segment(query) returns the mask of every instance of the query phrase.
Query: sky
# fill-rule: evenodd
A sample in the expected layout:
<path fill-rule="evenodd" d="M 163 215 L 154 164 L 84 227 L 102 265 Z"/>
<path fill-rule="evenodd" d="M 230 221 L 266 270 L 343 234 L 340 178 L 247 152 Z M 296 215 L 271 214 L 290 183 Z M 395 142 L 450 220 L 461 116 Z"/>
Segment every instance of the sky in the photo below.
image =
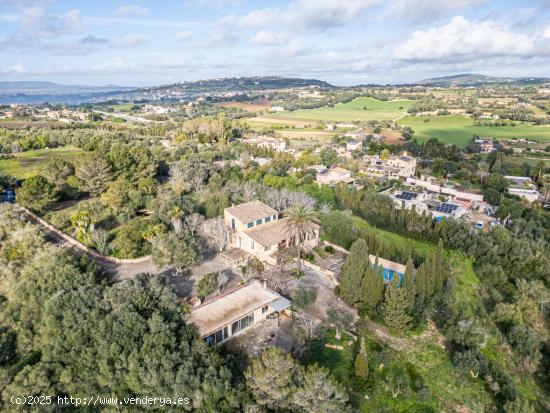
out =
<path fill-rule="evenodd" d="M 275 1 L 215 0 L 108 1 L 0 0 L 0 81 L 21 80 L 47 80 L 65 84 L 143 86 L 222 77 L 259 76 L 273 75 L 321 79 L 337 85 L 414 82 L 425 78 L 463 73 L 476 73 L 500 76 L 550 76 L 550 0 L 498 1 L 476 0 L 306 0 Z"/>

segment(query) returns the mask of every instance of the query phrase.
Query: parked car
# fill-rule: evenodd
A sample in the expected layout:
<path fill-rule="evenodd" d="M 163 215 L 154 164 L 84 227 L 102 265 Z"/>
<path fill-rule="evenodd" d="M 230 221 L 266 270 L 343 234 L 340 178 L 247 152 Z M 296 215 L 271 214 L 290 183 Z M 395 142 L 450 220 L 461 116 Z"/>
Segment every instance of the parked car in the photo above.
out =
<path fill-rule="evenodd" d="M 10 190 L 0 194 L 0 203 L 15 203 L 16 199 L 14 191 Z"/>

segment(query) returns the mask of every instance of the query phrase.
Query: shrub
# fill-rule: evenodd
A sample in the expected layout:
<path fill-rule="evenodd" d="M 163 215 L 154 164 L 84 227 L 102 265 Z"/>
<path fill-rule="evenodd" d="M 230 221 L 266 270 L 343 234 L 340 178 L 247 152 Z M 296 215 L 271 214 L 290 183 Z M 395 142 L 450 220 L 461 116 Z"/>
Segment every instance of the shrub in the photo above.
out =
<path fill-rule="evenodd" d="M 328 245 L 324 247 L 324 251 L 331 254 L 335 252 L 335 250 L 333 246 L 329 245 Z"/>

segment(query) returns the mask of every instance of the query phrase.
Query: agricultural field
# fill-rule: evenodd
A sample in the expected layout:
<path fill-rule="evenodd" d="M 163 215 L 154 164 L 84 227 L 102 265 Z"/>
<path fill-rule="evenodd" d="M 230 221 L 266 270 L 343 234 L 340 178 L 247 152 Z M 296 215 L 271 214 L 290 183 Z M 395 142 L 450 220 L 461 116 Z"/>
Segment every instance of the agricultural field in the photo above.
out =
<path fill-rule="evenodd" d="M 11 175 L 19 179 L 24 179 L 40 173 L 41 168 L 51 159 L 57 158 L 72 161 L 79 155 L 84 154 L 83 150 L 73 147 L 62 147 L 60 148 L 35 150 L 23 152 L 19 154 L 14 158 L 0 160 L 0 173 Z"/>
<path fill-rule="evenodd" d="M 473 126 L 473 119 L 463 116 L 452 115 L 448 116 L 406 116 L 399 120 L 398 124 L 402 126 L 410 126 L 415 132 L 414 137 L 420 142 L 426 141 L 430 138 L 435 137 L 441 141 L 448 144 L 453 144 L 463 147 L 469 144 L 473 135 L 492 138 L 503 138 L 508 139 L 516 137 L 532 138 L 542 142 L 550 142 L 550 126 L 546 125 L 536 126 L 524 123 L 518 123 L 517 126 Z"/>
<path fill-rule="evenodd" d="M 231 107 L 245 110 L 251 112 L 255 113 L 259 112 L 266 111 L 271 108 L 272 104 L 269 100 L 262 100 L 261 101 L 247 102 L 238 102 L 234 101 L 226 102 L 222 102 L 215 104 L 215 106 L 224 107 Z"/>
<path fill-rule="evenodd" d="M 368 97 L 357 98 L 350 102 L 337 104 L 332 107 L 325 107 L 314 109 L 308 109 L 279 113 L 272 116 L 283 119 L 293 119 L 323 121 L 359 121 L 378 120 L 382 121 L 387 120 L 395 120 L 406 113 L 407 110 L 414 104 L 414 100 L 405 100 L 383 101 Z"/>
<path fill-rule="evenodd" d="M 539 162 L 542 161 L 545 163 L 546 167 L 550 167 L 550 153 L 545 157 L 540 157 L 527 154 L 515 155 L 509 156 L 506 161 L 515 166 L 520 166 L 525 163 L 533 167 Z"/>

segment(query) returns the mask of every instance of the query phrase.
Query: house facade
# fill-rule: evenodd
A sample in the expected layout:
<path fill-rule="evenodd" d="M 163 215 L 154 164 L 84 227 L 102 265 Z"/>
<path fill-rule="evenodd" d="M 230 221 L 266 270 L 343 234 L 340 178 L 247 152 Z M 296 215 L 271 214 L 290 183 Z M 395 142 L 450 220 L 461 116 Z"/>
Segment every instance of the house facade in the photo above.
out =
<path fill-rule="evenodd" d="M 256 136 L 243 140 L 244 144 L 245 143 L 257 146 L 262 148 L 271 149 L 277 152 L 283 152 L 287 149 L 287 145 L 285 140 L 275 138 L 267 136 Z"/>
<path fill-rule="evenodd" d="M 276 264 L 277 260 L 274 254 L 280 251 L 297 245 L 296 237 L 289 229 L 288 218 L 281 217 L 278 211 L 257 200 L 224 209 L 224 221 L 230 232 L 230 246 L 244 251 L 251 256 L 256 257 L 260 260 L 269 264 Z M 307 233 L 302 234 L 303 244 L 306 249 L 311 249 L 318 245 L 320 228 L 317 224 L 313 224 Z"/>
<path fill-rule="evenodd" d="M 398 156 L 392 155 L 386 160 L 381 159 L 378 155 L 372 156 L 365 156 L 364 159 L 365 163 L 360 171 L 368 176 L 375 177 L 379 177 L 389 179 L 405 179 L 414 176 L 416 172 L 416 158 L 409 156 L 406 151 Z"/>
<path fill-rule="evenodd" d="M 271 290 L 257 280 L 235 288 L 212 300 L 206 302 L 191 311 L 188 322 L 195 326 L 200 336 L 210 345 L 221 343 L 237 335 L 272 316 L 287 310 L 290 306 L 290 301 L 276 292 Z"/>

